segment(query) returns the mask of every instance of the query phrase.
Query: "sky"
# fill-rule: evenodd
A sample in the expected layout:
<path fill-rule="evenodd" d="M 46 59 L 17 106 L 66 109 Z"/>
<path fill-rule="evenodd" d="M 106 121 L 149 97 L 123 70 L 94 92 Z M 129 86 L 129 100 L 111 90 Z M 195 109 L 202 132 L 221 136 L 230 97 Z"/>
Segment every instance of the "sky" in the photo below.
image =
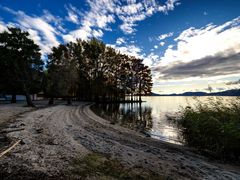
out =
<path fill-rule="evenodd" d="M 234 0 L 125 0 L 59 0 L 55 1 L 45 0 L 0 0 L 0 32 L 4 31 L 8 26 L 13 27 L 18 27 L 29 32 L 30 36 L 41 48 L 42 57 L 46 58 L 52 47 L 60 44 L 76 40 L 76 38 L 87 40 L 93 37 L 100 39 L 109 46 L 113 47 L 123 53 L 142 58 L 144 63 L 150 67 L 152 71 L 153 81 L 153 92 L 161 94 L 180 93 L 188 91 L 207 91 L 208 86 L 212 87 L 214 91 L 221 91 L 240 87 L 238 79 L 240 79 L 240 0 Z"/>

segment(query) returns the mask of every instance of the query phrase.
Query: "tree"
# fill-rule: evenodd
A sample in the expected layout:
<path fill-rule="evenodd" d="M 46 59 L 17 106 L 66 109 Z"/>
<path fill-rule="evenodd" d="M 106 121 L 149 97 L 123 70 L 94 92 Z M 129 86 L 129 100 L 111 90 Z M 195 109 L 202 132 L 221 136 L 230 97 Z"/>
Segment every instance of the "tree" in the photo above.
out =
<path fill-rule="evenodd" d="M 213 89 L 210 85 L 208 85 L 207 90 L 211 93 Z"/>
<path fill-rule="evenodd" d="M 49 56 L 47 78 L 48 76 L 47 83 L 47 93 L 50 98 L 49 104 L 53 104 L 53 98 L 56 97 L 62 97 L 67 98 L 68 102 L 68 104 L 71 104 L 71 98 L 76 95 L 77 83 L 77 62 L 73 55 L 73 43 L 70 43 L 65 46 L 66 45 L 60 45 L 57 47 L 52 48 L 52 52 Z"/>
<path fill-rule="evenodd" d="M 92 39 L 87 41 L 78 40 L 74 43 L 62 44 L 52 49 L 52 52 L 49 56 L 47 77 L 48 81 L 47 86 L 47 94 L 50 98 L 50 103 L 53 103 L 53 97 L 77 97 L 77 99 L 91 100 L 100 101 L 100 100 L 105 101 L 107 100 L 112 101 L 120 101 L 125 100 L 125 96 L 128 95 L 134 96 L 139 95 L 139 100 L 141 100 L 141 95 L 151 92 L 152 83 L 151 72 L 149 68 L 142 63 L 143 60 L 125 55 L 115 51 L 115 49 L 108 47 L 102 42 L 96 39 Z"/>
<path fill-rule="evenodd" d="M 39 46 L 34 43 L 34 41 L 29 38 L 29 33 L 21 31 L 21 29 L 17 28 L 8 28 L 8 30 L 0 33 L 0 63 L 1 71 L 0 77 L 1 85 L 0 90 L 5 93 L 9 93 L 14 95 L 19 94 L 23 94 L 26 96 L 27 106 L 34 106 L 31 98 L 30 93 L 34 93 L 38 92 L 41 87 L 41 84 L 43 72 L 43 67 L 44 63 L 41 59 L 40 49 Z"/>

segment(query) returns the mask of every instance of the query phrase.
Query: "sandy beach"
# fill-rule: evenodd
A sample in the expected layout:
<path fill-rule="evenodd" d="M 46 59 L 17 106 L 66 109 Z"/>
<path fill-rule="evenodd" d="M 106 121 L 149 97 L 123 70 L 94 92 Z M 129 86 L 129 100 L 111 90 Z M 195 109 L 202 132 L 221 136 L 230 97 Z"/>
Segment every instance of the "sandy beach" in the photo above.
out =
<path fill-rule="evenodd" d="M 63 172 L 71 168 L 71 160 L 77 157 L 83 157 L 90 153 L 94 152 L 106 154 L 112 158 L 119 160 L 125 166 L 131 168 L 141 167 L 141 168 L 155 173 L 162 177 L 166 177 L 174 179 L 240 179 L 240 168 L 236 166 L 224 165 L 197 154 L 192 149 L 185 147 L 168 143 L 153 139 L 116 125 L 112 124 L 93 113 L 90 108 L 91 103 L 80 102 L 70 106 L 62 105 L 58 105 L 45 108 L 39 108 L 35 109 L 10 105 L 0 105 L 0 111 L 1 121 L 6 121 L 11 119 L 11 123 L 4 127 L 4 130 L 11 130 L 21 128 L 20 130 L 4 134 L 12 141 L 21 140 L 21 143 L 16 146 L 12 151 L 5 155 L 0 160 L 0 179 L 13 179 L 17 177 L 33 177 L 36 175 L 47 178 L 61 177 Z"/>

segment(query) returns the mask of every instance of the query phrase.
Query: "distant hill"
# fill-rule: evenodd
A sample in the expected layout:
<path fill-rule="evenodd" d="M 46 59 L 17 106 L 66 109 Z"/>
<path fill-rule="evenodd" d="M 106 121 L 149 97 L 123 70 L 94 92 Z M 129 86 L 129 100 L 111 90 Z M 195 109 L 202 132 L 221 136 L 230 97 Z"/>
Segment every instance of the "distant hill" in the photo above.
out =
<path fill-rule="evenodd" d="M 207 93 L 205 92 L 186 92 L 179 94 L 167 94 L 161 95 L 163 94 L 152 93 L 152 96 L 240 96 L 240 89 L 235 89 L 231 90 L 228 90 L 220 92 Z"/>
<path fill-rule="evenodd" d="M 159 94 L 155 93 L 151 92 L 151 96 L 162 96 Z"/>

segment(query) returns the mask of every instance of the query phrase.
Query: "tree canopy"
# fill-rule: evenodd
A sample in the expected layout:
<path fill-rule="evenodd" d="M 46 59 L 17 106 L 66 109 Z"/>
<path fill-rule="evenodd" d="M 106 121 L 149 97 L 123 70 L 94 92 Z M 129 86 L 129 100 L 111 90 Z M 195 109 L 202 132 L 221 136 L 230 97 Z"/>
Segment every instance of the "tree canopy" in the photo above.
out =
<path fill-rule="evenodd" d="M 125 100 L 125 95 L 131 95 L 131 96 L 151 93 L 152 82 L 150 69 L 144 65 L 141 59 L 125 55 L 118 52 L 112 48 L 107 46 L 102 42 L 96 39 L 92 39 L 88 41 L 77 40 L 75 43 L 71 42 L 64 45 L 62 44 L 52 49 L 52 53 L 49 55 L 48 68 L 48 83 L 46 92 L 52 98 L 57 96 L 70 97 L 75 97 L 79 99 L 99 101 L 118 101 Z"/>
<path fill-rule="evenodd" d="M 1 33 L 0 34 L 0 92 L 5 93 L 16 95 L 17 94 L 25 94 L 27 102 L 29 106 L 33 106 L 33 104 L 30 97 L 30 93 L 36 93 L 41 89 L 42 73 L 44 63 L 41 59 L 40 49 L 38 45 L 34 43 L 34 41 L 29 38 L 29 33 L 21 31 L 19 28 L 8 28 L 8 30 Z"/>
<path fill-rule="evenodd" d="M 147 66 L 143 64 L 143 60 L 138 58 L 125 55 L 106 45 L 101 41 L 94 38 L 87 41 L 77 39 L 76 42 L 71 42 L 57 46 L 52 48 L 52 52 L 48 55 L 48 59 L 44 73 L 44 63 L 41 57 L 39 46 L 29 38 L 29 33 L 16 28 L 8 28 L 8 30 L 0 33 L 0 93 L 16 95 L 17 94 L 25 94 L 28 105 L 33 106 L 30 96 L 30 94 L 37 93 L 43 90 L 46 96 L 50 98 L 50 104 L 53 103 L 54 98 L 63 98 L 67 99 L 70 105 L 72 97 L 78 100 L 105 101 L 124 101 L 126 96 L 130 96 L 132 101 L 134 97 L 138 96 L 141 102 L 141 95 L 150 93 L 152 85 L 151 71 Z"/>

